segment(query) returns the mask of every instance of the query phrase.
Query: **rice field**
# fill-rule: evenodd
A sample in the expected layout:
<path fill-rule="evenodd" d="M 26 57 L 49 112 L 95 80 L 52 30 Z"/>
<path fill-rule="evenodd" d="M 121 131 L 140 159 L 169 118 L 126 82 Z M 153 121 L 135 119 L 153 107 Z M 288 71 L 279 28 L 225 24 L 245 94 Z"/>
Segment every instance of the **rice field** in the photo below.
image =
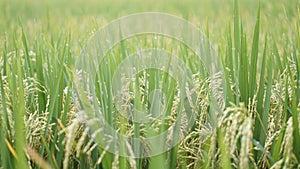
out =
<path fill-rule="evenodd" d="M 173 0 L 157 1 L 122 0 L 52 1 L 26 0 L 0 0 L 0 162 L 0 169 L 21 168 L 47 168 L 148 169 L 251 168 L 300 168 L 300 15 L 300 3 L 296 0 L 259 1 L 245 0 L 235 0 L 221 1 L 217 0 L 183 1 Z"/>

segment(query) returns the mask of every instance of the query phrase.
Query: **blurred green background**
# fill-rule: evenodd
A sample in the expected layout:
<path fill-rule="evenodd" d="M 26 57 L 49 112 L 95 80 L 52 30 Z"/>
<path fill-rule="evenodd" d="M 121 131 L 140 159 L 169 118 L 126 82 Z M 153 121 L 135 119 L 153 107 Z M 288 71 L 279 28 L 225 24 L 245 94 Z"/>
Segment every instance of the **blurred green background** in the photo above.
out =
<path fill-rule="evenodd" d="M 200 26 L 207 22 L 211 30 L 217 27 L 219 31 L 221 26 L 225 27 L 229 21 L 233 16 L 233 0 L 162 0 L 149 0 L 145 1 L 137 0 L 76 0 L 71 1 L 63 0 L 54 0 L 50 1 L 40 0 L 0 0 L 0 33 L 8 32 L 16 26 L 22 23 L 23 27 L 29 29 L 28 31 L 36 30 L 42 28 L 53 32 L 55 28 L 61 30 L 67 30 L 71 29 L 75 32 L 81 33 L 86 32 L 90 27 L 101 26 L 103 22 L 107 22 L 122 16 L 134 13 L 148 11 L 165 12 L 185 18 Z M 298 0 L 275 0 L 271 3 L 266 0 L 261 0 L 262 19 L 266 21 L 265 26 L 271 26 L 276 29 L 276 25 L 281 24 L 285 20 L 295 18 L 296 13 L 296 4 L 299 3 Z M 255 18 L 258 1 L 254 0 L 239 0 L 240 10 L 243 20 L 246 20 L 245 25 L 254 25 Z"/>

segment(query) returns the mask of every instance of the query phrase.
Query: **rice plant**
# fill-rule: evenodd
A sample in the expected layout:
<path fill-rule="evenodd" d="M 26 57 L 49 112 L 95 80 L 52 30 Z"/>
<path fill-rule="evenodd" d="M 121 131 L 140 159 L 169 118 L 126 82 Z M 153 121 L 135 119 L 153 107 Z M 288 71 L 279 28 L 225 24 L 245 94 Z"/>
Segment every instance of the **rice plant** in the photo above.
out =
<path fill-rule="evenodd" d="M 0 1 L 0 50 L 0 168 L 121 168 L 171 168 L 300 168 L 300 106 L 299 102 L 300 96 L 300 3 L 295 0 L 287 2 L 280 0 L 275 2 L 263 1 L 238 0 L 221 2 L 216 0 L 199 2 L 188 0 L 184 3 L 177 1 L 149 1 L 141 2 L 133 0 L 127 2 L 113 0 L 78 2 L 55 1 L 48 2 L 34 1 Z M 159 11 L 173 14 L 189 21 L 197 27 L 217 53 L 217 62 L 221 64 L 221 71 L 210 76 L 209 68 L 205 67 L 205 61 L 199 59 L 196 52 L 179 40 L 160 35 L 152 34 L 141 35 L 127 38 L 114 45 L 105 56 L 100 65 L 94 64 L 94 60 L 81 57 L 86 46 L 102 27 L 121 16 L 144 11 Z M 106 133 L 107 128 L 102 125 L 104 120 L 117 134 L 142 140 L 167 132 L 166 138 L 141 146 L 142 142 L 118 140 L 118 148 L 112 149 L 113 141 Z M 130 78 L 123 76 L 122 66 L 127 68 L 131 64 L 141 65 L 149 64 L 166 66 L 162 70 L 148 69 L 142 70 Z M 139 55 L 150 55 L 153 59 L 163 55 L 165 60 L 158 62 L 151 60 L 138 61 Z M 78 69 L 78 63 L 93 63 L 94 67 L 84 67 L 88 72 Z M 121 99 L 116 101 L 114 89 L 121 89 L 119 95 Z M 141 121 L 139 114 L 130 114 L 131 110 L 145 113 Z M 173 69 L 174 58 L 179 60 L 177 69 Z M 150 54 L 146 49 L 163 49 L 167 51 L 156 50 Z M 216 102 L 220 108 L 217 112 L 212 105 Z M 184 68 L 188 69 L 188 73 L 181 75 Z M 104 48 L 96 42 L 97 50 Z M 173 78 L 166 70 L 175 72 Z M 124 35 L 125 30 L 120 29 L 119 33 Z M 182 126 L 188 126 L 189 130 L 185 131 Z M 216 84 L 222 84 L 220 90 Z M 160 151 L 171 144 L 165 151 Z M 180 126 L 172 128 L 179 122 Z M 183 36 L 189 33 L 182 31 Z M 194 123 L 188 124 L 192 118 Z"/>

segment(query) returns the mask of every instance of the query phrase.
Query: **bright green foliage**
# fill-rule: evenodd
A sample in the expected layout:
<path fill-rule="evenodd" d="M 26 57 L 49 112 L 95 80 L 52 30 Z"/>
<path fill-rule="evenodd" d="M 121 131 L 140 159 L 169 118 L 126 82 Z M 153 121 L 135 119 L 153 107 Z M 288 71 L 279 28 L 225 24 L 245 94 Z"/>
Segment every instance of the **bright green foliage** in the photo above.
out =
<path fill-rule="evenodd" d="M 180 168 L 184 169 L 215 168 L 300 168 L 300 162 L 300 49 L 300 3 L 296 0 L 261 1 L 243 0 L 221 1 L 217 0 L 197 1 L 192 0 L 182 1 L 168 0 L 164 1 L 112 0 L 62 1 L 56 0 L 47 2 L 35 0 L 29 1 L 5 0 L 0 2 L 0 157 L 0 168 L 97 168 L 102 169 L 118 168 L 122 169 L 137 168 Z M 196 122 L 184 140 L 167 152 L 152 157 L 138 158 L 126 158 L 108 152 L 104 147 L 100 148 L 96 143 L 101 134 L 94 136 L 96 128 L 89 128 L 80 113 L 81 108 L 90 109 L 94 106 L 87 97 L 77 98 L 84 93 L 84 89 L 73 87 L 76 81 L 74 64 L 89 37 L 105 24 L 120 16 L 143 11 L 158 11 L 167 12 L 183 17 L 198 26 L 205 34 L 217 51 L 224 71 L 220 78 L 226 83 L 223 93 L 215 93 L 225 104 L 217 118 L 219 123 L 212 127 L 208 123 L 211 113 L 211 79 L 202 63 L 188 47 L 175 40 L 160 36 L 148 35 L 126 39 L 112 49 L 107 55 L 103 64 L 93 68 L 96 72 L 94 93 L 106 121 L 115 129 L 121 133 L 141 138 L 149 137 L 166 130 L 173 124 L 180 111 L 186 107 L 185 102 L 176 101 L 178 93 L 178 87 L 173 78 L 169 78 L 168 74 L 150 69 L 139 73 L 129 85 L 131 101 L 135 109 L 144 110 L 159 103 L 157 97 L 151 98 L 146 95 L 160 86 L 165 93 L 164 104 L 167 113 L 162 120 L 143 125 L 119 116 L 114 103 L 112 89 L 112 79 L 117 67 L 128 55 L 143 47 L 152 48 L 158 47 L 170 51 L 179 56 L 190 69 L 194 77 L 186 81 L 193 83 L 199 100 L 195 106 L 197 113 Z M 161 148 L 162 143 L 156 142 L 151 148 Z M 141 151 L 138 144 L 133 151 Z M 157 106 L 150 110 L 156 112 Z M 180 136 L 174 135 L 174 141 Z M 126 150 L 126 144 L 120 147 Z"/>

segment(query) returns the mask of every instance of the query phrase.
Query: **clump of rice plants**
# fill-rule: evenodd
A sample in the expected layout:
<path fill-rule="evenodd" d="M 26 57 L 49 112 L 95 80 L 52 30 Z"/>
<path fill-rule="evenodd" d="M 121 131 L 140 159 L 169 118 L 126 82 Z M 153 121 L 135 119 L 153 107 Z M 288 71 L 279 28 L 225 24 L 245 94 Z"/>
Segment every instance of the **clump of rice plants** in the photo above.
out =
<path fill-rule="evenodd" d="M 85 3 L 73 2 L 67 3 L 54 0 L 45 4 L 39 1 L 21 2 L 17 0 L 0 2 L 1 10 L 0 53 L 0 168 L 101 168 L 106 169 L 115 168 L 185 168 L 189 169 L 210 168 L 300 168 L 300 101 L 300 5 L 298 1 L 255 2 L 250 0 L 221 2 L 215 0 L 198 3 L 189 0 L 184 4 L 176 1 L 139 3 L 135 1 L 125 2 L 118 0 L 98 2 L 90 0 Z M 196 25 L 206 25 L 199 27 L 216 51 L 223 71 L 210 77 L 204 64 L 189 47 L 171 38 L 158 35 L 135 36 L 124 40 L 114 46 L 107 55 L 103 64 L 95 68 L 95 75 L 86 89 L 93 89 L 93 94 L 77 88 L 74 82 L 82 80 L 75 75 L 87 73 L 75 68 L 80 55 L 89 39 L 104 25 L 117 17 L 135 12 L 160 10 L 174 14 L 184 18 Z M 165 72 L 149 69 L 141 71 L 125 84 L 126 88 L 122 93 L 124 110 L 135 109 L 146 112 L 151 122 L 142 124 L 134 120 L 134 115 L 122 114 L 114 102 L 112 78 L 119 65 L 126 63 L 126 57 L 142 48 L 161 48 L 171 52 L 167 54 L 178 56 L 191 73 L 184 80 L 194 87 L 181 86 Z M 182 136 L 171 133 L 167 139 L 139 150 L 139 145 L 133 148 L 124 143 L 119 152 L 110 152 L 110 145 L 100 146 L 99 137 L 106 139 L 102 128 L 92 128 L 83 107 L 97 106 L 114 130 L 124 135 L 143 139 L 165 132 L 174 124 L 180 115 L 184 125 L 188 118 L 181 115 L 179 110 L 196 112 L 195 121 L 182 140 L 171 149 L 152 156 L 147 156 L 151 149 L 159 150 L 163 146 Z M 212 94 L 220 106 L 220 112 L 212 117 Z M 222 91 L 218 91 L 212 82 L 224 83 Z M 127 157 L 120 155 L 122 150 L 130 150 Z M 191 107 L 184 105 L 196 97 Z M 165 114 L 161 115 L 154 112 L 164 109 Z M 140 158 L 134 158 L 138 151 L 142 154 Z M 157 92 L 156 88 L 161 88 L 164 94 Z M 82 93 L 86 94 L 87 98 L 79 97 Z M 187 95 L 180 93 L 183 89 Z M 98 9 L 102 14 L 99 18 Z M 19 9 L 14 8 L 19 4 Z"/>

